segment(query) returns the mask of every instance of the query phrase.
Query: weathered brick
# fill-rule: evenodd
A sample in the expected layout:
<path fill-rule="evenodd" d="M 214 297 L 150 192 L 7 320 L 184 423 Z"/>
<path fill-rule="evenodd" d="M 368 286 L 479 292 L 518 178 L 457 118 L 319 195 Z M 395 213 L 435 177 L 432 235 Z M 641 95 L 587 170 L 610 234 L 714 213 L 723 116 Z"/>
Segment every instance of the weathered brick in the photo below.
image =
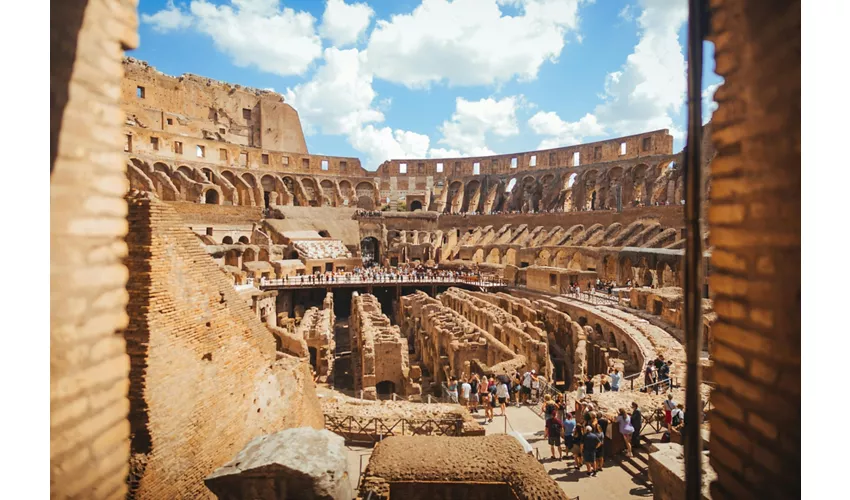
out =
<path fill-rule="evenodd" d="M 777 438 L 778 432 L 776 426 L 766 420 L 756 413 L 750 412 L 747 416 L 747 421 L 750 426 L 768 439 L 774 440 Z"/>

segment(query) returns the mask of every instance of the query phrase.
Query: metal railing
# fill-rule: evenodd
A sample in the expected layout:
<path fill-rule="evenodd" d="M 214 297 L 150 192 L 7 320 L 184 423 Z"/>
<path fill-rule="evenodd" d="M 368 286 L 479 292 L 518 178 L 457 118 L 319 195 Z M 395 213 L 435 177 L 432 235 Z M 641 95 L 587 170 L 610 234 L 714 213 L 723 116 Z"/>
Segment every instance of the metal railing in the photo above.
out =
<path fill-rule="evenodd" d="M 402 284 L 427 285 L 463 284 L 487 287 L 502 287 L 507 286 L 507 280 L 495 277 L 426 277 L 420 278 L 405 276 L 397 276 L 393 277 L 386 275 L 365 279 L 359 276 L 336 276 L 331 279 L 320 279 L 314 278 L 310 275 L 302 275 L 294 277 L 256 280 L 250 279 L 248 284 L 253 284 L 261 287 L 305 287 L 330 286 L 344 284 L 381 284 L 385 285 Z"/>
<path fill-rule="evenodd" d="M 463 432 L 463 418 L 445 419 L 413 419 L 401 418 L 387 419 L 375 417 L 371 418 L 358 418 L 353 416 L 339 417 L 324 415 L 324 428 L 341 436 L 349 443 L 363 443 L 372 445 L 390 436 L 417 435 L 461 436 Z"/>

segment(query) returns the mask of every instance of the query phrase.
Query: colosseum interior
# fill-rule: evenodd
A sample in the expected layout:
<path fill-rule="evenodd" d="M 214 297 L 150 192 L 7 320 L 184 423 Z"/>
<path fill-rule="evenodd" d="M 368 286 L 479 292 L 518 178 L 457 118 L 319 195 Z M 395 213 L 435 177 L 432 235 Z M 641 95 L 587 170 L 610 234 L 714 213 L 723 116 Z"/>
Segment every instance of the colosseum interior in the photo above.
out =
<path fill-rule="evenodd" d="M 310 154 L 297 112 L 280 94 L 189 74 L 173 77 L 123 53 L 138 45 L 136 2 L 71 0 L 54 7 L 53 15 L 78 20 L 77 30 L 52 27 L 51 44 L 78 48 L 51 61 L 51 85 L 74 89 L 97 81 L 99 93 L 70 91 L 52 103 L 51 238 L 64 252 L 51 252 L 51 490 L 54 498 L 577 498 L 628 498 L 636 492 L 659 499 L 683 498 L 690 479 L 684 472 L 683 429 L 674 427 L 666 444 L 662 408 L 667 392 L 679 403 L 696 393 L 703 407 L 686 409 L 699 423 L 703 498 L 793 498 L 800 485 L 799 427 L 783 409 L 800 406 L 799 216 L 772 209 L 778 203 L 799 203 L 799 59 L 755 58 L 766 50 L 799 49 L 799 2 L 710 2 L 718 71 L 724 77 L 713 122 L 703 127 L 703 184 L 696 192 L 708 206 L 702 234 L 690 236 L 686 224 L 686 151 L 675 152 L 668 129 L 552 149 L 482 157 L 399 159 L 363 166 L 358 158 Z M 645 426 L 631 457 L 617 425 L 606 431 L 606 492 L 565 461 L 550 461 L 539 403 L 495 408 L 495 420 L 451 391 L 455 382 L 483 376 L 509 380 L 534 370 L 533 399 L 560 397 L 582 426 L 590 409 L 613 423 L 619 408 L 641 407 Z M 698 361 L 689 365 L 686 282 L 688 241 L 701 242 L 702 340 Z M 645 367 L 660 359 L 673 365 L 669 388 L 644 378 Z M 618 391 L 602 390 L 613 369 L 623 374 Z M 699 387 L 688 387 L 686 366 L 699 371 Z M 766 31 L 772 25 L 791 34 L 780 42 Z M 769 81 L 776 95 L 757 92 Z"/>

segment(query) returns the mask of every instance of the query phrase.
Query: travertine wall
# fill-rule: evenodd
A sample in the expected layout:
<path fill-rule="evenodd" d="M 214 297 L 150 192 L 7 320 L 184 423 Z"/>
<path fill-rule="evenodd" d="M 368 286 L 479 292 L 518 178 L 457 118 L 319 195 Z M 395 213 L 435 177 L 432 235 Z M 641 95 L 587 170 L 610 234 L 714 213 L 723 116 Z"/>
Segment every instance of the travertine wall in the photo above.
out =
<path fill-rule="evenodd" d="M 719 105 L 713 116 L 712 138 L 718 154 L 711 166 L 710 242 L 714 247 L 710 280 L 718 320 L 712 328 L 715 390 L 711 397 L 714 408 L 711 419 L 711 463 L 719 477 L 711 487 L 712 498 L 800 498 L 801 391 L 800 367 L 801 353 L 800 191 L 801 187 L 800 112 L 801 44 L 800 1 L 712 1 L 712 40 L 716 45 L 716 72 L 726 80 L 714 95 Z"/>
<path fill-rule="evenodd" d="M 51 3 L 50 31 L 51 100 L 50 261 L 50 307 L 51 311 L 50 354 L 50 481 L 52 498 L 116 499 L 125 497 L 129 440 L 127 381 L 129 363 L 119 331 L 127 325 L 125 284 L 128 271 L 120 261 L 128 249 L 122 240 L 127 230 L 126 204 L 122 198 L 127 189 L 121 146 L 121 116 L 117 96 L 123 72 L 121 61 L 123 50 L 138 46 L 136 0 L 68 0 Z"/>
<path fill-rule="evenodd" d="M 247 88 L 189 74 L 173 77 L 164 74 L 142 61 L 126 57 L 123 62 L 125 76 L 121 83 L 121 104 L 130 119 L 140 127 L 151 131 L 164 132 L 175 137 L 223 141 L 233 144 L 306 154 L 307 150 L 298 113 L 284 101 L 283 96 L 271 91 Z M 168 150 L 161 144 L 160 150 Z"/>
<path fill-rule="evenodd" d="M 305 339 L 308 347 L 314 351 L 310 354 L 314 367 L 315 372 L 320 381 L 325 381 L 332 372 L 336 345 L 334 338 L 334 330 L 335 316 L 333 310 L 333 294 L 328 292 L 323 302 L 322 308 L 312 307 L 305 311 L 300 323 L 295 331 L 295 337 Z"/>
<path fill-rule="evenodd" d="M 413 395 L 421 393 L 420 385 L 412 380 L 408 356 L 408 339 L 402 336 L 398 326 L 391 325 L 388 317 L 381 312 L 381 306 L 375 295 L 353 292 L 351 302 L 351 315 L 349 320 L 350 336 L 354 353 L 357 359 L 355 366 L 355 390 L 363 390 L 364 399 L 376 399 L 378 394 L 376 385 L 385 382 L 392 382 L 392 392 L 402 395 Z"/>
<path fill-rule="evenodd" d="M 292 427 L 307 426 L 322 428 L 321 411 L 306 359 L 276 353 L 274 336 L 236 292 L 227 276 L 205 252 L 195 236 L 168 205 L 147 194 L 130 194 L 130 203 L 127 265 L 130 271 L 128 312 L 131 319 L 125 333 L 131 362 L 129 394 L 132 439 L 131 474 L 131 498 L 211 498 L 203 483 L 204 477 L 229 460 L 254 437 Z"/>
<path fill-rule="evenodd" d="M 542 329 L 527 321 L 523 321 L 507 311 L 485 300 L 478 295 L 458 288 L 450 288 L 445 292 L 439 295 L 439 299 L 444 306 L 448 307 L 497 339 L 518 355 L 525 357 L 527 369 L 533 369 L 551 381 L 552 375 L 552 365 L 549 356 L 546 333 Z"/>
<path fill-rule="evenodd" d="M 473 363 L 480 369 L 492 373 L 512 373 L 514 369 L 520 369 L 529 363 L 525 356 L 519 355 L 497 338 L 468 319 L 462 314 L 445 305 L 439 299 L 431 298 L 421 290 L 401 298 L 402 333 L 415 341 L 416 360 L 425 366 L 434 382 L 446 381 L 452 376 L 460 377 L 472 373 Z"/>

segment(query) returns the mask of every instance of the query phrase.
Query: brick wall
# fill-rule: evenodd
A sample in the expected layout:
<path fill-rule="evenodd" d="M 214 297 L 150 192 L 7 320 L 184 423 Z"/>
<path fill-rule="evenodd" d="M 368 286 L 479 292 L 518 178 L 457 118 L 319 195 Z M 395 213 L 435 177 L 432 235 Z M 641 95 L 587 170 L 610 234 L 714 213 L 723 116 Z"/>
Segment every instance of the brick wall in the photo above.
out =
<path fill-rule="evenodd" d="M 726 79 L 714 97 L 720 104 L 712 119 L 712 138 L 718 153 L 712 164 L 711 205 L 709 209 L 710 242 L 714 247 L 710 284 L 718 319 L 712 330 L 715 390 L 711 398 L 715 408 L 711 418 L 711 464 L 719 475 L 711 489 L 713 498 L 799 498 L 800 484 L 800 266 L 800 194 L 801 184 L 800 141 L 800 1 L 750 1 L 712 0 L 716 72 Z"/>
<path fill-rule="evenodd" d="M 148 194 L 130 195 L 127 267 L 130 271 L 128 312 L 130 320 L 125 336 L 130 357 L 130 423 L 132 435 L 131 498 L 213 498 L 202 482 L 211 471 L 229 461 L 254 437 L 298 426 L 322 427 L 322 415 L 307 361 L 284 355 L 276 361 L 274 337 L 242 298 L 235 293 L 230 279 L 208 255 L 172 207 Z"/>
<path fill-rule="evenodd" d="M 52 498 L 116 499 L 125 497 L 129 439 L 127 388 L 128 360 L 121 335 L 116 333 L 127 324 L 125 283 L 128 271 L 120 261 L 127 251 L 123 239 L 126 232 L 126 204 L 122 198 L 127 188 L 121 146 L 121 114 L 117 101 L 123 72 L 121 64 L 123 50 L 137 46 L 136 0 L 67 0 L 51 2 L 51 246 L 50 427 L 50 474 Z"/>

